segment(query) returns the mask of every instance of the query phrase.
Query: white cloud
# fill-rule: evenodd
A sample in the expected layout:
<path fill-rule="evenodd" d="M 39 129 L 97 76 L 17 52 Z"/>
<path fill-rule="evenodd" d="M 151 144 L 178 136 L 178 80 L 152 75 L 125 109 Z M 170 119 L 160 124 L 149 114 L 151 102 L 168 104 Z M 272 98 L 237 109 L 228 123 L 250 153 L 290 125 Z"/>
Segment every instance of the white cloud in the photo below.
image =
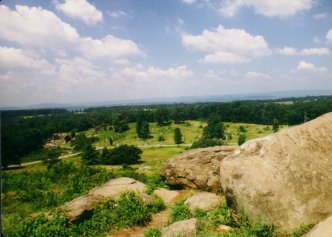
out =
<path fill-rule="evenodd" d="M 127 13 L 123 11 L 107 11 L 108 14 L 113 18 L 118 18 L 123 16 L 127 16 Z"/>
<path fill-rule="evenodd" d="M 253 8 L 256 13 L 269 17 L 285 17 L 293 15 L 301 11 L 308 10 L 314 5 L 314 0 L 291 0 L 293 1 L 285 0 L 270 0 L 266 1 L 256 0 L 224 0 L 221 7 L 220 11 L 223 15 L 231 17 L 235 15 L 240 8 L 245 7 Z"/>
<path fill-rule="evenodd" d="M 311 63 L 304 61 L 302 61 L 298 64 L 297 69 L 299 71 L 307 71 L 317 73 L 325 73 L 327 70 L 327 68 L 323 67 L 318 67 Z"/>
<path fill-rule="evenodd" d="M 327 48 L 306 48 L 301 51 L 302 55 L 318 55 L 322 56 L 324 55 L 328 55 L 330 54 L 330 50 Z"/>
<path fill-rule="evenodd" d="M 182 0 L 182 2 L 183 2 L 190 5 L 195 3 L 197 1 L 195 0 Z"/>
<path fill-rule="evenodd" d="M 317 20 L 323 19 L 327 17 L 327 13 L 319 13 L 317 14 L 316 14 L 312 17 Z"/>
<path fill-rule="evenodd" d="M 25 51 L 21 49 L 19 49 L 8 47 L 1 47 L 0 45 L 0 68 L 6 70 L 30 69 L 35 70 L 39 70 L 44 72 L 48 72 L 53 70 L 53 68 L 49 62 L 42 58 L 38 55 L 32 52 Z"/>
<path fill-rule="evenodd" d="M 9 41 L 18 43 L 25 46 L 40 47 L 44 47 L 48 48 L 53 47 L 58 47 L 61 45 L 75 42 L 79 39 L 79 35 L 76 30 L 76 29 L 63 22 L 51 11 L 45 10 L 40 7 L 32 7 L 16 5 L 14 10 L 9 9 L 8 6 L 0 5 L 0 22 L 7 22 L 4 24 L 0 24 L 0 38 Z"/>
<path fill-rule="evenodd" d="M 144 53 L 141 51 L 136 43 L 130 40 L 125 40 L 117 38 L 111 35 L 108 35 L 102 39 L 93 39 L 89 37 L 82 39 L 81 43 L 81 47 L 82 53 L 86 56 L 90 58 L 96 59 L 101 58 L 111 58 L 109 59 L 117 58 L 121 58 L 129 56 L 144 56 Z"/>
<path fill-rule="evenodd" d="M 326 37 L 326 42 L 328 43 L 332 43 L 332 29 L 331 29 L 327 32 Z"/>
<path fill-rule="evenodd" d="M 270 79 L 271 77 L 271 76 L 265 73 L 252 71 L 253 72 L 247 72 L 245 75 L 245 77 L 250 78 L 261 78 Z"/>
<path fill-rule="evenodd" d="M 90 25 L 92 25 L 103 20 L 103 16 L 102 12 L 98 10 L 95 6 L 91 4 L 86 0 L 65 0 L 65 2 L 64 3 L 60 3 L 56 1 L 55 4 L 56 9 L 62 12 L 66 15 L 70 17 L 75 19 L 82 20 L 85 24 Z"/>
<path fill-rule="evenodd" d="M 238 55 L 233 53 L 225 52 L 217 52 L 215 53 L 206 55 L 203 60 L 201 60 L 202 62 L 207 63 L 217 63 L 232 64 L 245 63 L 250 61 L 251 60 L 242 55 Z"/>
<path fill-rule="evenodd" d="M 236 63 L 243 62 L 247 62 L 254 58 L 264 56 L 270 54 L 270 49 L 269 51 L 268 45 L 262 36 L 253 36 L 242 29 L 226 29 L 221 25 L 216 29 L 211 31 L 209 30 L 204 30 L 201 35 L 193 35 L 185 33 L 182 33 L 182 43 L 185 47 L 200 51 L 206 52 L 208 53 L 202 61 L 205 62 L 225 62 L 229 63 L 233 62 Z"/>
<path fill-rule="evenodd" d="M 321 43 L 321 39 L 317 36 L 316 35 L 313 39 L 313 42 L 316 44 L 320 44 Z"/>
<path fill-rule="evenodd" d="M 283 48 L 278 48 L 274 51 L 277 51 L 275 52 L 282 55 L 293 56 L 297 54 L 297 52 L 296 48 L 289 47 L 285 47 Z"/>

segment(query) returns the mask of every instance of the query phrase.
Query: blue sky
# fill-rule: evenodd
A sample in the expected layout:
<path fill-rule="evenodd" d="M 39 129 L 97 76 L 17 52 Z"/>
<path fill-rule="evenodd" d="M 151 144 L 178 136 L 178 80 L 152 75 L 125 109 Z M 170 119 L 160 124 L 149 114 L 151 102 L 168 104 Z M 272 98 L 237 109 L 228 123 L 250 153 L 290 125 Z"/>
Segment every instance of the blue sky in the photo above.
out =
<path fill-rule="evenodd" d="M 63 0 L 46 1 L 42 0 L 1 0 L 0 7 L 0 65 L 1 106 L 21 106 L 42 103 L 81 103 L 88 102 L 126 100 L 166 97 L 233 94 L 291 90 L 332 90 L 332 3 L 328 0 L 187 0 L 115 0 L 111 1 Z"/>

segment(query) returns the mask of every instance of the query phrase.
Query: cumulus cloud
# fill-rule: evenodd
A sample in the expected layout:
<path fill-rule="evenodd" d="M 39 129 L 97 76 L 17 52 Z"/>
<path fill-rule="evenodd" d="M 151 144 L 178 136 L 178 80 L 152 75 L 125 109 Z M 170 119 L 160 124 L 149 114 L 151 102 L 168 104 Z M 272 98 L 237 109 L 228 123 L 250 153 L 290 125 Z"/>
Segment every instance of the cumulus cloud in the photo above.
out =
<path fill-rule="evenodd" d="M 51 11 L 45 10 L 40 7 L 32 7 L 16 5 L 14 10 L 9 9 L 8 6 L 0 5 L 0 22 L 7 22 L 4 24 L 0 24 L 0 38 L 9 41 L 17 43 L 24 46 L 41 47 L 58 47 L 61 45 L 75 42 L 80 38 L 75 28 L 62 21 Z"/>
<path fill-rule="evenodd" d="M 195 0 L 182 0 L 182 2 L 183 2 L 190 5 L 195 3 L 197 1 Z"/>
<path fill-rule="evenodd" d="M 301 52 L 302 55 L 320 55 L 318 56 L 328 55 L 330 54 L 330 50 L 327 48 L 305 48 L 307 49 L 303 49 Z"/>
<path fill-rule="evenodd" d="M 274 51 L 277 53 L 282 55 L 293 56 L 297 54 L 297 52 L 296 48 L 289 47 L 286 47 L 282 48 L 278 48 Z"/>
<path fill-rule="evenodd" d="M 318 73 L 323 73 L 327 71 L 327 68 L 323 67 L 318 67 L 311 63 L 304 61 L 302 61 L 298 64 L 297 69 L 299 71 L 304 71 Z"/>
<path fill-rule="evenodd" d="M 55 5 L 56 9 L 62 12 L 69 17 L 83 21 L 84 23 L 88 25 L 92 25 L 103 20 L 103 15 L 101 11 L 100 11 L 93 5 L 86 0 L 65 0 L 64 3 L 60 3 L 56 0 Z"/>
<path fill-rule="evenodd" d="M 117 38 L 111 35 L 107 35 L 107 36 L 101 39 L 93 39 L 89 37 L 85 38 L 81 40 L 81 46 L 80 48 L 83 54 L 88 57 L 97 59 L 100 58 L 121 58 L 129 56 L 144 56 L 144 54 L 139 48 L 137 44 L 131 40 L 126 40 Z"/>
<path fill-rule="evenodd" d="M 332 29 L 331 29 L 327 32 L 326 37 L 326 42 L 328 43 L 332 43 Z"/>
<path fill-rule="evenodd" d="M 45 60 L 35 53 L 34 52 L 30 52 L 20 49 L 9 47 L 1 47 L 0 45 L 0 68 L 7 71 L 10 70 L 27 69 L 36 70 L 40 70 L 43 72 L 49 72 L 53 70 L 53 68 L 50 63 Z"/>
<path fill-rule="evenodd" d="M 225 0 L 222 2 L 222 6 L 219 11 L 224 15 L 230 17 L 234 16 L 240 8 L 245 7 L 253 8 L 257 14 L 260 14 L 269 17 L 284 17 L 291 16 L 301 11 L 308 10 L 313 6 L 315 0 L 291 0 L 293 1 L 285 0 L 270 0 L 266 1 L 256 0 Z"/>
<path fill-rule="evenodd" d="M 245 75 L 245 77 L 250 78 L 261 78 L 270 79 L 271 77 L 270 75 L 265 73 L 252 71 L 251 72 L 247 72 Z"/>
<path fill-rule="evenodd" d="M 58 55 L 67 56 L 66 49 L 80 53 L 87 57 L 95 59 L 100 58 L 107 58 L 112 59 L 133 56 L 143 56 L 144 54 L 133 40 L 125 40 L 109 35 L 101 39 L 95 39 L 88 37 L 80 37 L 75 28 L 64 22 L 52 12 L 41 8 L 22 6 L 17 5 L 14 11 L 5 6 L 0 6 L 0 22 L 6 22 L 6 24 L 0 24 L 0 38 L 8 41 L 17 43 L 22 46 L 37 48 L 41 49 L 45 51 L 52 49 L 56 51 Z"/>
<path fill-rule="evenodd" d="M 185 33 L 182 33 L 182 44 L 187 48 L 208 53 L 201 61 L 208 63 L 218 63 L 216 62 L 225 63 L 235 63 L 248 62 L 254 58 L 264 56 L 270 54 L 270 51 L 267 43 L 261 35 L 253 36 L 242 29 L 226 29 L 220 25 L 217 29 L 213 30 L 205 30 L 199 35 L 193 35 Z"/>

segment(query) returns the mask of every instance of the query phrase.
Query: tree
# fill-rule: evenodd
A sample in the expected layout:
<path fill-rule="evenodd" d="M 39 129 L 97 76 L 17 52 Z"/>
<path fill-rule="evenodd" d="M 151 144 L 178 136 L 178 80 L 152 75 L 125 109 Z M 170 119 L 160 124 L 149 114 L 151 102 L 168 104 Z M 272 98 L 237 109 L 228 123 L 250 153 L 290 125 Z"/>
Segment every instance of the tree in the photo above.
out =
<path fill-rule="evenodd" d="M 182 135 L 180 129 L 181 128 L 175 128 L 174 131 L 174 140 L 175 144 L 181 144 L 182 142 Z"/>
<path fill-rule="evenodd" d="M 144 119 L 138 119 L 137 123 L 136 124 L 136 131 L 139 138 L 145 139 L 149 138 L 150 135 L 149 124 L 148 122 L 143 120 Z"/>
<path fill-rule="evenodd" d="M 241 133 L 238 138 L 238 144 L 239 146 L 243 144 L 243 142 L 244 144 L 246 140 L 246 136 L 245 133 Z"/>
<path fill-rule="evenodd" d="M 117 165 L 130 164 L 135 164 L 139 162 L 141 158 L 142 150 L 135 146 L 125 145 L 119 145 L 121 146 L 117 147 L 110 151 L 109 160 L 104 163 L 105 164 Z"/>
<path fill-rule="evenodd" d="M 89 145 L 85 147 L 82 153 L 81 158 L 83 163 L 87 165 L 93 165 L 98 163 L 98 153 L 95 149 L 90 143 Z"/>
<path fill-rule="evenodd" d="M 275 132 L 279 131 L 279 123 L 278 119 L 274 118 L 273 121 L 273 125 L 272 125 L 274 133 Z"/>
<path fill-rule="evenodd" d="M 80 134 L 76 136 L 74 140 L 72 142 L 72 146 L 73 146 L 75 150 L 84 150 L 86 147 L 90 145 L 91 147 L 91 139 L 88 138 L 84 133 L 80 133 Z"/>
<path fill-rule="evenodd" d="M 219 140 L 211 139 L 202 137 L 200 140 L 196 141 L 192 144 L 191 149 L 200 148 L 210 147 L 222 145 L 222 142 Z"/>
<path fill-rule="evenodd" d="M 212 138 L 220 139 L 224 139 L 225 137 L 224 132 L 225 129 L 223 123 L 219 121 L 221 120 L 219 118 L 216 114 L 212 114 L 209 118 L 208 120 L 208 124 L 203 130 L 203 135 L 205 138 L 214 139 Z"/>
<path fill-rule="evenodd" d="M 108 164 L 110 160 L 110 154 L 111 156 L 109 149 L 108 151 L 107 147 L 104 147 L 101 153 L 100 160 L 101 163 L 104 164 Z"/>
<path fill-rule="evenodd" d="M 112 147 L 113 145 L 113 140 L 111 135 L 109 139 L 109 143 Z"/>
<path fill-rule="evenodd" d="M 157 121 L 157 125 L 159 126 L 163 126 L 171 124 L 170 123 L 169 112 L 168 110 L 164 108 L 159 108 L 161 109 L 157 109 L 155 113 L 155 120 Z"/>
<path fill-rule="evenodd" d="M 120 133 L 124 132 L 130 129 L 129 128 L 127 121 L 125 120 L 127 119 L 122 118 L 124 117 L 120 115 L 122 114 L 116 113 L 114 114 L 113 114 L 112 118 L 112 122 L 114 127 L 114 131 Z"/>
<path fill-rule="evenodd" d="M 55 164 L 60 161 L 59 158 L 59 157 L 61 154 L 61 150 L 58 148 L 49 148 L 51 149 L 47 149 L 45 153 L 45 157 L 43 161 L 43 163 L 47 165 L 47 169 L 49 169 Z"/>

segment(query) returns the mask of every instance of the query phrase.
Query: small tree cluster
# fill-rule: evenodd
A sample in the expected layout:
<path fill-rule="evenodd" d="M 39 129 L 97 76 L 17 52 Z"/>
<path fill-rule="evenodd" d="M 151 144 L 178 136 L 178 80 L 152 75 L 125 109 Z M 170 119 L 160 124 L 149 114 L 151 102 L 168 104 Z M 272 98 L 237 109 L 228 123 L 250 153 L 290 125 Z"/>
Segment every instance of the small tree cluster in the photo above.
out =
<path fill-rule="evenodd" d="M 148 139 L 150 135 L 149 124 L 148 122 L 143 120 L 144 119 L 138 119 L 137 123 L 136 124 L 136 130 L 138 137 L 144 139 Z"/>
<path fill-rule="evenodd" d="M 181 128 L 175 128 L 174 131 L 174 140 L 175 144 L 181 144 L 182 142 L 182 135 L 180 129 Z"/>

